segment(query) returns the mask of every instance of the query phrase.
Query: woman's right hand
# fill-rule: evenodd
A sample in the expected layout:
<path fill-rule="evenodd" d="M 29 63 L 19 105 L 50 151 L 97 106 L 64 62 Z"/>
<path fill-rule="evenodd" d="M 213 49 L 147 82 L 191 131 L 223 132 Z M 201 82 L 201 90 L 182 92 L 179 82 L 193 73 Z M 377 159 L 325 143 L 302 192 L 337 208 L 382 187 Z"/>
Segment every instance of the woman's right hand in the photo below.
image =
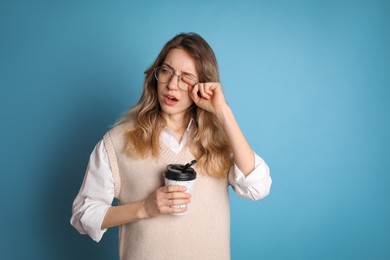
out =
<path fill-rule="evenodd" d="M 186 188 L 182 186 L 171 185 L 169 186 L 164 186 L 159 188 L 148 197 L 142 201 L 144 217 L 147 218 L 155 217 L 164 214 L 180 213 L 185 212 L 188 208 L 172 208 L 171 206 L 182 204 L 186 204 L 190 203 L 191 194 L 186 192 Z"/>

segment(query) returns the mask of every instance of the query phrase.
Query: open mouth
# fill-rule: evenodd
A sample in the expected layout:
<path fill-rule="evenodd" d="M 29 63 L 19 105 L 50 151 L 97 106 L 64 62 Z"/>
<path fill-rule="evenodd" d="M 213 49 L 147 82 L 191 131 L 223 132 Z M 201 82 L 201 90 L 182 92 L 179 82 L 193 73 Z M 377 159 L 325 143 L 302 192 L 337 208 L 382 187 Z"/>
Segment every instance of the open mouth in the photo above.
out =
<path fill-rule="evenodd" d="M 167 95 L 165 96 L 164 97 L 168 100 L 173 102 L 177 102 L 178 100 L 176 97 Z"/>

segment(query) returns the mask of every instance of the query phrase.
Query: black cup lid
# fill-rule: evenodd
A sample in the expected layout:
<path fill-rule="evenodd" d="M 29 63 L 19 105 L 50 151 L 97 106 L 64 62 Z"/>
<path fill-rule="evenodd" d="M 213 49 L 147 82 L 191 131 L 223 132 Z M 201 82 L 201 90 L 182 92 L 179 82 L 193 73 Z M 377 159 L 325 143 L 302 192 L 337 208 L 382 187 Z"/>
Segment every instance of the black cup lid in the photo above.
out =
<path fill-rule="evenodd" d="M 193 168 L 189 166 L 189 164 L 184 165 L 182 164 L 170 164 L 166 167 L 165 176 L 166 178 L 171 180 L 184 181 L 190 181 L 196 179 L 196 172 Z"/>

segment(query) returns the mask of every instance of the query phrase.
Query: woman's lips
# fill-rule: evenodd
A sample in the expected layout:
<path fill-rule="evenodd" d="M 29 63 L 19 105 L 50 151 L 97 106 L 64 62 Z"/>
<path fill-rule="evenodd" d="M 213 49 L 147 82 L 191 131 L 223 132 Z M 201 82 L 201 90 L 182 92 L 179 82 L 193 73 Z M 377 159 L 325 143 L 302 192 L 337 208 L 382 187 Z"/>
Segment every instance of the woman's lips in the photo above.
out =
<path fill-rule="evenodd" d="M 170 105 L 175 105 L 178 101 L 179 100 L 175 97 L 170 95 L 164 95 L 163 98 L 164 96 L 164 100 L 166 104 L 172 106 Z"/>

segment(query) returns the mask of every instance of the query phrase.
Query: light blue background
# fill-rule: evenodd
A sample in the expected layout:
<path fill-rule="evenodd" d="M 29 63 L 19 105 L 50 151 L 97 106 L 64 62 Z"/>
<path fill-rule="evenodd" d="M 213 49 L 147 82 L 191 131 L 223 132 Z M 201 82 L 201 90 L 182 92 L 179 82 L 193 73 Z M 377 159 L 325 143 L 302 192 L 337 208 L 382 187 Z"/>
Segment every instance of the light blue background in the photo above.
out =
<path fill-rule="evenodd" d="M 269 164 L 274 182 L 270 197 L 256 203 L 232 195 L 231 243 L 233 259 L 390 259 L 390 197 L 388 164 L 390 141 L 390 82 L 389 78 L 390 60 L 390 1 L 143 1 L 2 1 L 0 5 L 0 30 L 1 199 L 0 259 L 115 259 L 117 255 L 117 229 L 110 230 L 99 244 L 77 233 L 69 224 L 72 202 L 81 184 L 90 153 L 95 145 L 119 115 L 136 102 L 140 96 L 144 71 L 153 61 L 164 43 L 179 32 L 195 31 L 203 36 L 216 51 L 226 97 L 251 145 Z"/>

